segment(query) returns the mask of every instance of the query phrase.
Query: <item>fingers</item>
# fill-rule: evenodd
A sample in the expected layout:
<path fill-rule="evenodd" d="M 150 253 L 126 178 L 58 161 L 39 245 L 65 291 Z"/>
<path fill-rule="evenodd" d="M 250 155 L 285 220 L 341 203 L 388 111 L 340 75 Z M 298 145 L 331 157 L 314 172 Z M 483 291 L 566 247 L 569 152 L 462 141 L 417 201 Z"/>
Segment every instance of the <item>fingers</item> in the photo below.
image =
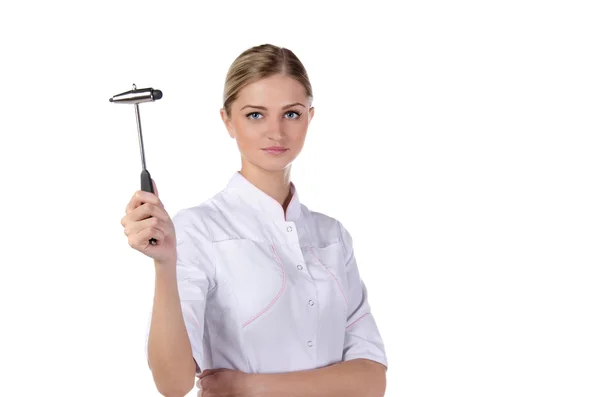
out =
<path fill-rule="evenodd" d="M 151 204 L 145 203 L 133 210 L 128 216 L 131 221 L 140 221 L 149 217 L 155 217 L 162 220 L 166 222 L 170 218 L 169 215 L 164 208 Z"/>
<path fill-rule="evenodd" d="M 152 217 L 157 218 L 165 223 L 170 221 L 170 217 L 167 212 L 163 207 L 159 207 L 153 204 L 145 203 L 138 207 L 121 218 L 121 225 L 124 227 L 132 227 L 134 223 L 139 222 L 148 218 Z"/>
<path fill-rule="evenodd" d="M 124 227 L 124 231 L 125 235 L 136 234 L 143 230 L 147 228 L 153 228 L 157 229 L 166 234 L 168 229 L 166 220 L 156 217 L 151 217 L 139 221 L 129 222 Z"/>
<path fill-rule="evenodd" d="M 215 369 L 209 369 L 202 371 L 202 373 L 196 376 L 198 377 L 196 385 L 199 389 L 198 396 L 206 396 L 211 395 L 211 388 L 213 385 L 211 383 L 212 378 L 210 378 L 211 375 L 215 375 L 217 373 L 226 370 L 222 368 L 217 368 Z"/>
<path fill-rule="evenodd" d="M 209 385 L 207 384 L 207 380 L 205 379 L 198 379 L 196 383 L 196 387 L 199 389 L 198 394 L 199 397 L 204 397 L 209 395 L 209 390 L 207 390 Z"/>
<path fill-rule="evenodd" d="M 130 233 L 128 236 L 128 242 L 131 247 L 135 249 L 145 249 L 149 244 L 150 246 L 149 240 L 152 238 L 156 239 L 158 246 L 165 239 L 166 235 L 162 230 L 155 227 L 148 227 L 143 229 L 136 233 Z"/>
<path fill-rule="evenodd" d="M 204 391 L 202 385 L 202 380 L 200 379 L 199 378 L 196 382 L 196 386 L 199 390 L 198 393 L 198 397 L 202 397 Z"/>
<path fill-rule="evenodd" d="M 200 378 L 198 379 L 202 379 L 205 377 L 213 374 L 217 372 L 219 372 L 223 369 L 208 369 L 204 371 L 199 375 L 196 375 Z"/>
<path fill-rule="evenodd" d="M 160 200 L 157 195 L 147 192 L 140 190 L 136 191 L 127 205 L 125 210 L 126 214 L 130 213 L 138 207 L 146 203 L 152 204 L 162 208 L 164 208 L 163 204 Z"/>
<path fill-rule="evenodd" d="M 125 228 L 129 233 L 126 234 L 136 234 L 143 230 L 147 228 L 153 228 L 157 229 L 164 230 L 164 221 L 156 216 L 153 216 L 134 221 L 128 224 Z"/>

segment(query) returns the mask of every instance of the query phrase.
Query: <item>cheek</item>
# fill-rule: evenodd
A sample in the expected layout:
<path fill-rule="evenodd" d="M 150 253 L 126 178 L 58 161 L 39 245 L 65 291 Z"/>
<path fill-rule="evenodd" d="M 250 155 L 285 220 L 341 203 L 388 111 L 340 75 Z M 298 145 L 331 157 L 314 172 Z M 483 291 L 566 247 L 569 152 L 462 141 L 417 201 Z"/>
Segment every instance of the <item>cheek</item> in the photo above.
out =
<path fill-rule="evenodd" d="M 289 132 L 289 136 L 293 141 L 294 143 L 301 144 L 304 142 L 307 132 L 307 127 L 306 123 L 298 123 L 298 124 L 291 127 L 290 128 L 288 132 Z"/>
<path fill-rule="evenodd" d="M 253 126 L 249 123 L 245 122 L 242 120 L 235 122 L 234 125 L 237 139 L 243 141 L 250 139 L 250 138 L 253 134 Z"/>
<path fill-rule="evenodd" d="M 255 147 L 260 141 L 260 130 L 256 126 L 241 122 L 235 125 L 236 133 L 236 138 L 237 144 L 240 149 L 249 148 Z"/>

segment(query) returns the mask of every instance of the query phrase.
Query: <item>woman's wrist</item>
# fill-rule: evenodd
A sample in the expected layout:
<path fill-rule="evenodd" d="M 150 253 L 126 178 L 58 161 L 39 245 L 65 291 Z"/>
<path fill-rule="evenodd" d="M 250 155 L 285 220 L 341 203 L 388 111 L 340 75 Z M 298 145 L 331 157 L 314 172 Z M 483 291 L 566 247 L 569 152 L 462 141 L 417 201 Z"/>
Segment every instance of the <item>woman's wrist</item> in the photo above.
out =
<path fill-rule="evenodd" d="M 267 391 L 265 381 L 268 378 L 261 374 L 249 373 L 245 375 L 244 388 L 247 392 L 243 394 L 243 397 L 266 397 L 265 391 Z"/>
<path fill-rule="evenodd" d="M 176 260 L 172 260 L 164 261 L 154 260 L 155 269 L 157 273 L 175 273 L 176 265 Z"/>

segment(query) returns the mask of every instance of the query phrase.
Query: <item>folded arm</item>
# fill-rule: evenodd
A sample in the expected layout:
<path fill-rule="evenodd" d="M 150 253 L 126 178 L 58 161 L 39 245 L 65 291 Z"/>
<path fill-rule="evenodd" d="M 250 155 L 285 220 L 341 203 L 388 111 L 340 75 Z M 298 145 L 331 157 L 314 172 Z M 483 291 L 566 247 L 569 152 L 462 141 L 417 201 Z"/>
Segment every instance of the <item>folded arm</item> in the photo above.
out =
<path fill-rule="evenodd" d="M 264 397 L 384 397 L 386 385 L 386 367 L 380 363 L 365 359 L 355 359 L 342 362 L 326 367 L 311 370 L 274 374 L 255 374 L 249 379 L 250 387 L 254 395 Z"/>

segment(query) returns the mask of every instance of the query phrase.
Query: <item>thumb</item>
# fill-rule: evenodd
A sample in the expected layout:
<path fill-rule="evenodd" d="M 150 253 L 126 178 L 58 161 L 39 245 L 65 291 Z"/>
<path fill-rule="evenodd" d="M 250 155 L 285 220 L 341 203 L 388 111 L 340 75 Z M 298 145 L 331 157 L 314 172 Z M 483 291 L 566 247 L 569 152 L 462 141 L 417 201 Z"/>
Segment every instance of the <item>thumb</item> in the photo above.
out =
<path fill-rule="evenodd" d="M 155 183 L 153 179 L 152 178 L 152 182 L 154 193 L 158 198 L 159 196 L 158 190 Z"/>

